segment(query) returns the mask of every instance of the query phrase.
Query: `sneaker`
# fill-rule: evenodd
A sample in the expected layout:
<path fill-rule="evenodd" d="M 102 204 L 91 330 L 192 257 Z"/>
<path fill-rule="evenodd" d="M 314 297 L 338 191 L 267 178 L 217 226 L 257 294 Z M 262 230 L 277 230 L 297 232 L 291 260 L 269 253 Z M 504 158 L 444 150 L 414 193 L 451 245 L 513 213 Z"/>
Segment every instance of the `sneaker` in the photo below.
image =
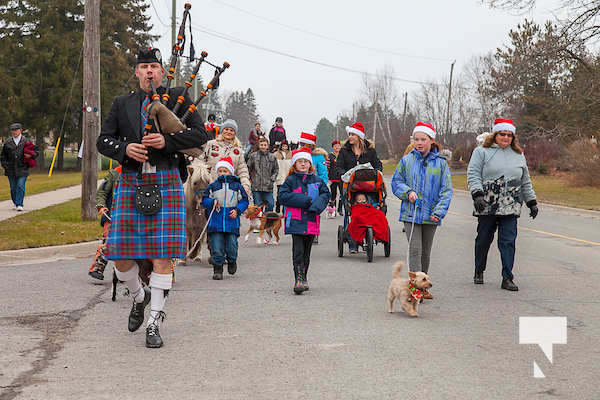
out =
<path fill-rule="evenodd" d="M 515 284 L 514 283 L 512 279 L 504 278 L 503 278 L 501 286 L 501 288 L 506 290 L 513 291 L 517 291 L 519 290 L 517 285 Z"/>
<path fill-rule="evenodd" d="M 24 210 L 23 206 L 17 206 L 16 209 L 18 212 L 24 211 Z"/>
<path fill-rule="evenodd" d="M 237 269 L 237 265 L 236 261 L 231 261 L 233 262 L 228 262 L 227 268 L 228 272 L 230 275 L 234 275 L 236 273 Z"/>
<path fill-rule="evenodd" d="M 298 277 L 295 282 L 295 284 L 293 290 L 296 295 L 300 295 L 301 294 L 306 290 L 300 277 Z"/>
<path fill-rule="evenodd" d="M 223 278 L 223 265 L 218 266 L 213 264 L 213 275 L 212 279 L 215 280 L 222 280 Z"/>
<path fill-rule="evenodd" d="M 253 233 L 257 234 L 261 232 L 260 231 L 259 229 L 255 229 L 254 228 Z"/>
<path fill-rule="evenodd" d="M 151 297 L 151 293 L 148 288 L 144 288 L 144 298 L 143 302 L 139 303 L 133 302 L 133 305 L 129 315 L 128 328 L 129 332 L 134 332 L 139 329 L 142 324 L 144 320 L 144 312 L 145 308 L 150 301 Z"/>
<path fill-rule="evenodd" d="M 159 324 L 157 320 L 147 326 L 146 331 L 146 348 L 159 348 L 163 346 L 163 341 L 160 335 L 159 330 Z M 165 314 L 161 310 L 159 318 L 164 319 Z"/>

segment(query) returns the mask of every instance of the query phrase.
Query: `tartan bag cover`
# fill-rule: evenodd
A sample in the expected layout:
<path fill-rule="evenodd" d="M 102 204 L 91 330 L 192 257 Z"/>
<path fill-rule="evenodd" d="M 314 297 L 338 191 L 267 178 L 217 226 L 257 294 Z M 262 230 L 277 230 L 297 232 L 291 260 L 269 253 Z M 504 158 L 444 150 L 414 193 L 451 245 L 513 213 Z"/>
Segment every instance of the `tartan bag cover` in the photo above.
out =
<path fill-rule="evenodd" d="M 185 258 L 186 234 L 185 225 L 186 221 L 184 193 L 178 170 L 160 170 L 153 174 L 143 174 L 140 180 L 137 173 L 121 173 L 114 192 L 112 215 L 112 221 L 107 242 L 107 259 L 112 260 Z M 149 216 L 141 214 L 135 207 L 136 185 L 155 184 L 159 186 L 163 203 L 162 208 L 157 214 Z"/>

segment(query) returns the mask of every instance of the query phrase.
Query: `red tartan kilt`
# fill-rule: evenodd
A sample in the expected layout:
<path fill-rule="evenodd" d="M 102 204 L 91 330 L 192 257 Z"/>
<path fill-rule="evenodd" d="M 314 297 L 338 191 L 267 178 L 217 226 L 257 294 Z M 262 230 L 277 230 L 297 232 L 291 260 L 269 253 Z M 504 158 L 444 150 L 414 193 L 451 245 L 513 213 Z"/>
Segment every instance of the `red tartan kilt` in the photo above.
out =
<path fill-rule="evenodd" d="M 156 174 L 144 174 L 141 179 L 137 179 L 137 173 L 122 173 L 115 188 L 111 213 L 112 221 L 107 241 L 107 259 L 112 260 L 185 258 L 186 236 L 185 226 L 186 222 L 184 193 L 178 170 L 156 171 Z M 162 197 L 162 209 L 158 214 L 150 216 L 143 215 L 135 209 L 134 200 L 136 191 L 135 186 L 141 184 L 155 184 L 159 186 Z"/>

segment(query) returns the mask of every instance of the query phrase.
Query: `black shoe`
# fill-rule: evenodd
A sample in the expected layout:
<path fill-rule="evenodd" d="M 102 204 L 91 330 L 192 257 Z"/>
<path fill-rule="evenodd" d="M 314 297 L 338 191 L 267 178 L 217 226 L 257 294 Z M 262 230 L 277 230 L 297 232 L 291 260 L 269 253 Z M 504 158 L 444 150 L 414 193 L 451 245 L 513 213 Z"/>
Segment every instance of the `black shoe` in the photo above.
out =
<path fill-rule="evenodd" d="M 295 284 L 293 289 L 295 294 L 299 295 L 303 293 L 306 289 L 303 283 L 304 277 L 301 271 L 299 270 L 303 267 L 296 267 L 294 268 L 295 272 Z"/>
<path fill-rule="evenodd" d="M 479 272 L 476 271 L 474 275 L 474 284 L 484 284 L 483 275 L 483 271 Z"/>
<path fill-rule="evenodd" d="M 319 236 L 317 236 L 319 235 L 315 236 L 313 240 L 313 244 L 319 244 L 319 239 L 318 241 Z"/>
<path fill-rule="evenodd" d="M 218 266 L 213 264 L 213 269 L 214 271 L 212 280 L 222 280 L 223 278 L 223 265 Z"/>
<path fill-rule="evenodd" d="M 150 301 L 151 297 L 151 293 L 148 288 L 144 288 L 144 298 L 143 302 L 139 303 L 133 302 L 133 305 L 129 315 L 128 325 L 128 329 L 130 332 L 134 332 L 139 329 L 142 324 L 144 320 L 144 312 L 145 308 Z"/>
<path fill-rule="evenodd" d="M 88 272 L 89 275 L 94 278 L 99 280 L 103 280 L 104 278 L 104 276 L 102 272 L 96 269 L 93 270 Z"/>
<path fill-rule="evenodd" d="M 228 272 L 230 275 L 234 275 L 236 273 L 237 269 L 237 265 L 236 261 L 231 261 L 233 262 L 228 262 L 227 268 Z"/>
<path fill-rule="evenodd" d="M 507 278 L 503 278 L 501 286 L 501 288 L 506 290 L 513 291 L 518 291 L 518 286 L 515 284 L 514 283 L 512 279 Z"/>
<path fill-rule="evenodd" d="M 158 321 L 154 322 L 156 323 L 149 324 L 146 330 L 146 347 L 151 348 L 159 348 L 163 346 L 163 341 L 160 335 Z"/>
<path fill-rule="evenodd" d="M 304 286 L 304 290 L 306 291 L 310 290 L 310 288 L 307 279 L 307 268 L 305 268 L 303 269 L 302 280 L 302 285 Z"/>

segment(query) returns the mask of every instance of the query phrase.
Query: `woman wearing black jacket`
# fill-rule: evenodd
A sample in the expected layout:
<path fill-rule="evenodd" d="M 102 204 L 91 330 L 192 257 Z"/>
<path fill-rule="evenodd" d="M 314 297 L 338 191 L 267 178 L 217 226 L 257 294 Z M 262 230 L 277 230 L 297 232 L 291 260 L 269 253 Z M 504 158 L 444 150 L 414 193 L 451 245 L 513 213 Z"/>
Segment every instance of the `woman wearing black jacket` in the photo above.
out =
<path fill-rule="evenodd" d="M 351 127 L 346 127 L 349 137 L 340 151 L 335 166 L 340 176 L 346 172 L 359 164 L 371 163 L 371 166 L 377 170 L 382 171 L 382 164 L 377 155 L 374 145 L 365 139 L 364 126 L 359 122 L 355 122 Z"/>

